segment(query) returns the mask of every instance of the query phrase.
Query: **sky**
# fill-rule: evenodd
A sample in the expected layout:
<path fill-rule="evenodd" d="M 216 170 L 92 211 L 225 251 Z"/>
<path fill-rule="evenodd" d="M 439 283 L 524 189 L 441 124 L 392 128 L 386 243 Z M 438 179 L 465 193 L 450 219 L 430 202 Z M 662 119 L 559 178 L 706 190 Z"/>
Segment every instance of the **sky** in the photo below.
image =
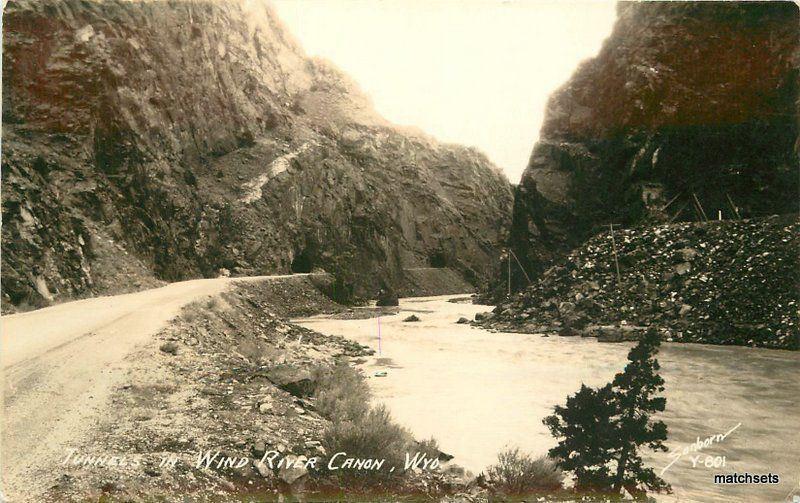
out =
<path fill-rule="evenodd" d="M 526 165 L 543 120 L 546 102 L 550 94 L 567 81 L 580 62 L 597 54 L 604 39 L 610 34 L 615 18 L 615 4 L 612 0 L 588 1 L 485 0 L 272 0 L 278 14 L 309 55 L 327 58 L 355 79 L 372 100 L 378 112 L 393 123 L 417 127 L 441 140 L 477 147 L 505 172 L 511 182 L 517 183 Z"/>

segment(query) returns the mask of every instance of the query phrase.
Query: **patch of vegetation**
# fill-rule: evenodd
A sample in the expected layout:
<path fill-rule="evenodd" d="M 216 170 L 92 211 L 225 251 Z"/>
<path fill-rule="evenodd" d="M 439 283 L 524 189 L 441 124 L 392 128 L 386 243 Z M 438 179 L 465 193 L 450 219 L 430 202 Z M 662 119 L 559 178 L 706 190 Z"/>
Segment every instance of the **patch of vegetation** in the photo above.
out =
<path fill-rule="evenodd" d="M 363 378 L 356 369 L 345 363 L 341 362 L 331 367 L 319 367 L 314 370 L 312 379 L 316 383 L 314 393 L 315 405 L 319 413 L 334 422 L 349 421 L 357 421 L 364 417 L 369 410 L 370 392 L 368 387 Z"/>
<path fill-rule="evenodd" d="M 561 489 L 564 476 L 554 461 L 546 456 L 534 458 L 516 448 L 503 451 L 498 456 L 498 462 L 487 469 L 488 480 L 495 491 L 504 495 L 517 497 L 547 494 Z"/>
<path fill-rule="evenodd" d="M 220 299 L 215 296 L 211 296 L 206 303 L 206 308 L 210 310 L 215 311 L 221 305 L 220 303 Z"/>
<path fill-rule="evenodd" d="M 435 459 L 439 458 L 442 454 L 441 450 L 440 452 L 438 441 L 432 437 L 428 439 L 416 442 L 415 451 L 424 454 L 427 458 L 431 459 Z M 448 459 L 452 459 L 452 457 L 448 457 Z"/>
<path fill-rule="evenodd" d="M 256 339 L 244 339 L 235 346 L 235 351 L 239 354 L 247 359 L 251 363 L 257 366 L 274 363 L 285 351 L 280 350 L 272 345 Z"/>
<path fill-rule="evenodd" d="M 409 432 L 394 422 L 385 406 L 379 405 L 354 421 L 337 421 L 327 428 L 323 435 L 322 444 L 328 453 L 346 452 L 348 457 L 363 459 L 385 460 L 383 466 L 378 470 L 356 469 L 342 469 L 337 471 L 340 482 L 352 489 L 381 485 L 390 486 L 393 479 L 397 480 L 402 475 L 405 460 L 411 441 L 411 436 Z M 392 472 L 391 467 L 397 468 Z"/>
<path fill-rule="evenodd" d="M 194 323 L 205 318 L 208 318 L 212 313 L 216 313 L 228 306 L 226 302 L 218 296 L 209 296 L 208 298 L 196 300 L 184 306 L 181 311 L 180 318 L 187 323 Z"/>
<path fill-rule="evenodd" d="M 348 457 L 364 459 L 386 460 L 381 468 L 376 470 L 360 469 L 342 469 L 329 473 L 337 476 L 340 484 L 349 489 L 388 488 L 400 480 L 404 472 L 405 456 L 413 451 L 425 452 L 426 447 L 437 452 L 430 457 L 435 458 L 438 454 L 438 446 L 432 439 L 423 443 L 423 447 L 415 448 L 413 438 L 408 431 L 395 423 L 385 406 L 370 407 L 370 391 L 361 374 L 346 363 L 339 363 L 331 367 L 320 367 L 313 372 L 316 385 L 314 393 L 316 409 L 333 423 L 323 432 L 322 443 L 328 454 L 346 452 Z"/>
<path fill-rule="evenodd" d="M 185 306 L 182 310 L 181 314 L 181 318 L 188 323 L 193 323 L 199 319 L 204 316 L 206 307 L 203 303 L 199 301 L 195 301 Z"/>

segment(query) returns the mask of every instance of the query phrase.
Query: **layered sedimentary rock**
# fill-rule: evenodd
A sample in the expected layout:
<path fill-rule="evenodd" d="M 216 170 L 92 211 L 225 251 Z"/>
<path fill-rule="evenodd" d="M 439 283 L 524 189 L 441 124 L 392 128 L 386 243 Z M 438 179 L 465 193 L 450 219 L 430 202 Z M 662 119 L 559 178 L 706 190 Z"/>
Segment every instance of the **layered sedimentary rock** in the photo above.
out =
<path fill-rule="evenodd" d="M 798 184 L 798 37 L 800 22 L 797 5 L 787 2 L 624 2 L 619 4 L 617 25 L 597 56 L 581 65 L 570 80 L 551 97 L 542 131 L 516 193 L 511 237 L 512 245 L 531 276 L 539 274 L 556 258 L 610 224 L 626 226 L 654 222 L 742 218 L 797 211 Z M 519 287 L 526 283 L 523 274 L 513 275 Z"/>
<path fill-rule="evenodd" d="M 454 268 L 475 284 L 486 278 L 510 218 L 511 192 L 506 178 L 480 153 L 468 148 L 442 144 L 419 132 L 392 126 L 377 114 L 355 84 L 328 63 L 307 57 L 270 8 L 261 2 L 29 1 L 9 1 L 4 17 L 3 86 L 3 199 L 2 272 L 3 301 L 7 306 L 137 287 L 152 281 L 216 275 L 223 269 L 239 275 L 326 269 L 337 278 L 332 288 L 338 296 L 373 294 L 381 286 L 402 286 L 404 269 L 434 265 Z"/>

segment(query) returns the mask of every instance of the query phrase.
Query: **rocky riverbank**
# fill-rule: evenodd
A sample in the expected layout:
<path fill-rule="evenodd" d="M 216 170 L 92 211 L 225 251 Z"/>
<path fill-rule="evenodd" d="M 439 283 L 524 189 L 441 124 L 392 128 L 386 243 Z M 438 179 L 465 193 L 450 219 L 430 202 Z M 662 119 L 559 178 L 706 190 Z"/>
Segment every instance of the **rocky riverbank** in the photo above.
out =
<path fill-rule="evenodd" d="M 286 321 L 281 315 L 346 311 L 303 281 L 240 284 L 230 292 L 188 305 L 140 356 L 127 382 L 113 393 L 113 417 L 105 418 L 89 442 L 66 451 L 47 497 L 49 501 L 227 501 L 244 498 L 270 502 L 281 498 L 311 498 L 319 492 L 349 494 L 348 487 L 333 472 L 322 469 L 330 460 L 335 453 L 326 451 L 324 435 L 332 423 L 316 394 L 324 370 L 341 364 L 351 369 L 373 350 L 340 337 L 321 334 Z M 456 469 L 410 469 L 387 491 L 428 502 L 466 489 L 467 482 Z M 278 467 L 279 458 L 294 463 Z M 384 498 L 379 489 L 374 497 Z M 316 467 L 308 464 L 316 459 Z"/>
<path fill-rule="evenodd" d="M 800 348 L 800 325 L 798 321 L 800 266 L 798 259 L 800 227 L 796 216 L 749 220 L 673 224 L 608 231 L 597 235 L 544 273 L 541 279 L 496 308 L 493 313 L 479 316 L 478 324 L 500 330 L 530 333 L 556 332 L 560 335 L 598 336 L 600 340 L 615 341 L 635 339 L 642 330 L 652 326 L 661 330 L 665 339 L 676 341 L 796 349 Z"/>

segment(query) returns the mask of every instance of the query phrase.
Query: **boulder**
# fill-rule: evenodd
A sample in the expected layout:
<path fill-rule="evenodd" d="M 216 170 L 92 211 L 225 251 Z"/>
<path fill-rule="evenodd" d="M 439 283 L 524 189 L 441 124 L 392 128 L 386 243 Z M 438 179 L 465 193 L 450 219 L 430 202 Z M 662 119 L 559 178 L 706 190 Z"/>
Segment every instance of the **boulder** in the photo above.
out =
<path fill-rule="evenodd" d="M 558 332 L 559 337 L 560 336 L 575 336 L 579 335 L 577 331 L 575 329 L 568 325 L 562 327 L 561 328 Z"/>
<path fill-rule="evenodd" d="M 300 369 L 287 364 L 274 366 L 266 372 L 267 378 L 277 387 L 297 397 L 303 397 L 310 396 L 313 392 L 315 388 L 315 383 L 310 372 L 306 370 Z"/>
<path fill-rule="evenodd" d="M 696 249 L 692 248 L 684 248 L 679 251 L 684 262 L 690 262 L 700 254 Z"/>
<path fill-rule="evenodd" d="M 643 327 L 626 325 L 620 325 L 618 326 L 595 326 L 593 329 L 593 335 L 597 338 L 598 342 L 615 342 L 636 341 L 645 329 Z"/>
<path fill-rule="evenodd" d="M 415 315 L 412 314 L 404 319 L 403 321 L 406 322 L 419 322 L 420 320 L 420 318 Z"/>
<path fill-rule="evenodd" d="M 259 460 L 254 461 L 253 465 L 258 473 L 262 477 L 266 479 L 273 478 L 274 476 L 273 472 L 269 468 L 267 464 L 263 462 Z"/>
<path fill-rule="evenodd" d="M 308 471 L 305 465 L 308 460 L 306 456 L 287 455 L 283 460 L 284 462 L 278 471 L 277 476 L 281 481 L 291 485 L 299 479 L 307 475 Z"/>
<path fill-rule="evenodd" d="M 267 451 L 267 446 L 265 441 L 261 440 L 256 440 L 250 449 L 254 457 L 259 459 L 264 456 Z"/>
<path fill-rule="evenodd" d="M 569 315 L 565 316 L 563 320 L 565 325 L 575 329 L 579 330 L 587 326 L 589 321 L 586 316 L 578 313 L 570 313 Z"/>
<path fill-rule="evenodd" d="M 575 308 L 575 304 L 572 302 L 567 301 L 559 303 L 558 308 L 559 313 L 563 316 L 573 312 Z"/>
<path fill-rule="evenodd" d="M 381 307 L 388 306 L 399 306 L 399 300 L 397 294 L 389 289 L 381 289 L 378 294 L 377 298 L 376 305 Z"/>

